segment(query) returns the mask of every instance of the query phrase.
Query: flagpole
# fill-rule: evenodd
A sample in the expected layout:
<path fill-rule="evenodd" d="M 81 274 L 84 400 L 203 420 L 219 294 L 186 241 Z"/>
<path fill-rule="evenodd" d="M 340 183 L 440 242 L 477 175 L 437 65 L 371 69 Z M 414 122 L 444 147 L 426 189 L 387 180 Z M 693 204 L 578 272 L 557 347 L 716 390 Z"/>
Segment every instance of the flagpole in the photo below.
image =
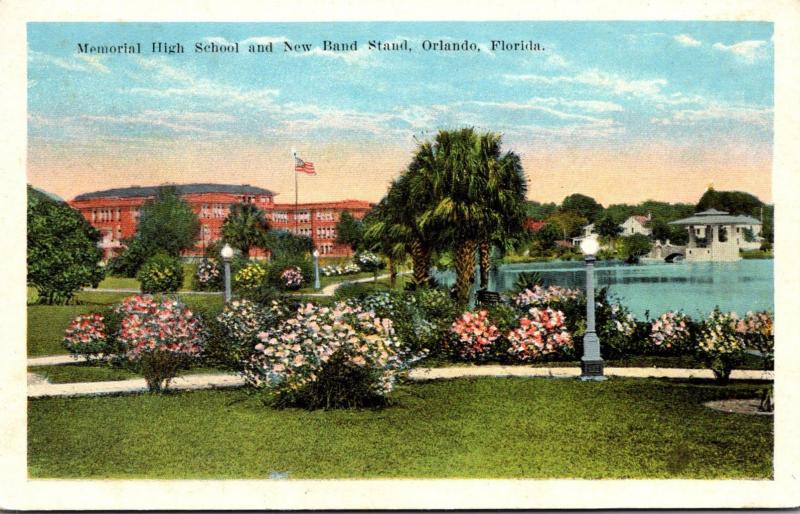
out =
<path fill-rule="evenodd" d="M 298 205 L 298 181 L 296 167 L 297 160 L 296 156 L 296 152 L 292 154 L 294 155 L 293 165 L 293 171 L 295 178 L 295 209 L 294 213 L 295 221 L 295 235 L 299 235 Z"/>

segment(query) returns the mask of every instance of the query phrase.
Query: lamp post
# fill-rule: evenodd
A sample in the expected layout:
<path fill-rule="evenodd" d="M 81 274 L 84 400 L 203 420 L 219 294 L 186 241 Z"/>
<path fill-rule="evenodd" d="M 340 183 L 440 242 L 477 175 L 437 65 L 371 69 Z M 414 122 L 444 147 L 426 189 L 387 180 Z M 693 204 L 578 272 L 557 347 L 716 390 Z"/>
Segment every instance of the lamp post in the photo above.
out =
<path fill-rule="evenodd" d="M 312 253 L 313 257 L 314 271 L 314 289 L 316 290 L 320 289 L 319 268 L 319 252 L 316 248 Z"/>
<path fill-rule="evenodd" d="M 583 339 L 583 355 L 581 361 L 581 380 L 605 380 L 606 378 L 603 373 L 604 364 L 600 352 L 600 342 L 595 330 L 595 306 L 594 283 L 594 266 L 595 256 L 599 249 L 599 244 L 596 237 L 589 236 L 583 239 L 579 247 L 584 255 L 586 266 L 586 294 L 587 316 L 587 329 Z"/>
<path fill-rule="evenodd" d="M 224 297 L 227 304 L 231 299 L 231 288 L 230 265 L 231 260 L 234 252 L 230 245 L 226 243 L 222 249 L 220 253 L 224 263 L 224 274 L 225 290 Z"/>

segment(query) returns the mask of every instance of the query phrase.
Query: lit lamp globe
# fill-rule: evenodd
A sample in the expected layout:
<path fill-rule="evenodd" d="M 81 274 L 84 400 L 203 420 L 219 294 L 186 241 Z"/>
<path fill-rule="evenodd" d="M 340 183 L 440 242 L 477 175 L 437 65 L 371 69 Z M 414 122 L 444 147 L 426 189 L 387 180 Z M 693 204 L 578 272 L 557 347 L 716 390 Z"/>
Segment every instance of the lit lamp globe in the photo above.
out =
<path fill-rule="evenodd" d="M 583 254 L 587 256 L 592 256 L 596 255 L 599 250 L 600 245 L 595 237 L 586 237 L 580 244 L 580 248 Z"/>
<path fill-rule="evenodd" d="M 314 258 L 317 258 L 319 255 L 319 251 L 316 249 L 315 249 L 312 254 Z"/>
<path fill-rule="evenodd" d="M 228 244 L 226 243 L 222 249 L 220 253 L 221 253 L 221 257 L 225 260 L 229 260 L 233 257 L 234 251 L 232 247 Z"/>

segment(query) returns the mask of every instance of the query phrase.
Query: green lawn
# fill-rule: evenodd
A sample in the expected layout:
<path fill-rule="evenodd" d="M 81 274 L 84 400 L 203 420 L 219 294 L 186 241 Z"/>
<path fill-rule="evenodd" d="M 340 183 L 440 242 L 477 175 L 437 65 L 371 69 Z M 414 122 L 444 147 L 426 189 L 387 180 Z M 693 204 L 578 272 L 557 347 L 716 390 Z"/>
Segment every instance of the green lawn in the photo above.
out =
<path fill-rule="evenodd" d="M 295 409 L 271 410 L 241 389 L 183 393 L 28 400 L 28 474 L 34 478 L 148 478 L 152 479 L 267 478 L 273 473 L 288 473 L 288 478 L 554 478 L 613 479 L 636 478 L 768 479 L 772 477 L 773 427 L 771 417 L 722 413 L 702 407 L 704 401 L 732 397 L 755 397 L 760 384 L 739 384 L 720 387 L 711 384 L 616 378 L 602 383 L 584 383 L 576 380 L 479 378 L 437 381 L 402 386 L 394 396 L 394 406 L 381 410 L 308 411 Z"/>
<path fill-rule="evenodd" d="M 691 355 L 673 356 L 634 355 L 619 359 L 608 359 L 604 361 L 605 367 L 636 367 L 651 368 L 649 367 L 699 369 L 707 367 L 703 362 Z M 470 362 L 456 361 L 440 357 L 432 357 L 423 361 L 419 366 L 434 367 L 466 367 L 476 365 Z M 528 366 L 537 367 L 580 367 L 580 361 L 540 361 L 527 363 Z M 750 369 L 759 370 L 763 369 L 763 362 L 761 358 L 747 353 L 742 364 L 735 369 Z M 484 364 L 509 364 L 504 362 L 489 361 Z"/>
<path fill-rule="evenodd" d="M 100 282 L 98 288 L 103 289 L 140 289 L 140 282 L 135 278 L 111 276 L 107 276 L 104 280 Z M 191 291 L 193 286 L 193 278 L 196 271 L 196 264 L 190 263 L 183 263 L 183 272 L 184 270 L 183 284 L 180 290 L 183 291 Z"/>
<path fill-rule="evenodd" d="M 28 356 L 37 356 L 67 353 L 61 343 L 64 331 L 71 320 L 79 314 L 102 310 L 107 306 L 121 300 L 131 294 L 129 293 L 80 292 L 76 296 L 77 305 L 56 306 L 40 305 L 27 305 L 27 346 Z M 179 296 L 192 308 L 206 308 L 217 305 L 222 306 L 223 300 L 221 295 L 203 295 L 183 294 Z"/>

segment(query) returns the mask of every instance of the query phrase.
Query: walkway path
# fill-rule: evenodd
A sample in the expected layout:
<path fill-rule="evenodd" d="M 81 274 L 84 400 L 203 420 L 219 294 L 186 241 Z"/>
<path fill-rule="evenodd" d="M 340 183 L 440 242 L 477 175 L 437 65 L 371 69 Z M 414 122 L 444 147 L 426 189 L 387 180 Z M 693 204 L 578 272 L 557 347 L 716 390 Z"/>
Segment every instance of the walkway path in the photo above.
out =
<path fill-rule="evenodd" d="M 439 368 L 416 368 L 410 372 L 409 379 L 417 381 L 485 376 L 496 377 L 536 377 L 573 378 L 580 375 L 580 369 L 576 367 L 546 368 L 537 368 L 526 366 L 512 366 L 487 365 Z M 36 373 L 28 373 L 28 398 L 35 398 L 57 396 L 77 396 L 143 392 L 147 390 L 145 381 L 141 378 L 117 381 L 56 384 L 50 383 Z M 709 379 L 713 378 L 712 371 L 705 369 L 654 368 L 622 368 L 610 367 L 605 369 L 605 374 L 612 377 L 661 378 L 698 378 Z M 240 376 L 233 374 L 197 374 L 176 378 L 170 387 L 176 390 L 192 390 L 243 386 L 244 382 Z M 731 376 L 731 380 L 773 380 L 775 374 L 771 371 L 747 370 L 734 370 Z M 35 359 L 29 359 L 29 365 L 34 365 Z"/>

